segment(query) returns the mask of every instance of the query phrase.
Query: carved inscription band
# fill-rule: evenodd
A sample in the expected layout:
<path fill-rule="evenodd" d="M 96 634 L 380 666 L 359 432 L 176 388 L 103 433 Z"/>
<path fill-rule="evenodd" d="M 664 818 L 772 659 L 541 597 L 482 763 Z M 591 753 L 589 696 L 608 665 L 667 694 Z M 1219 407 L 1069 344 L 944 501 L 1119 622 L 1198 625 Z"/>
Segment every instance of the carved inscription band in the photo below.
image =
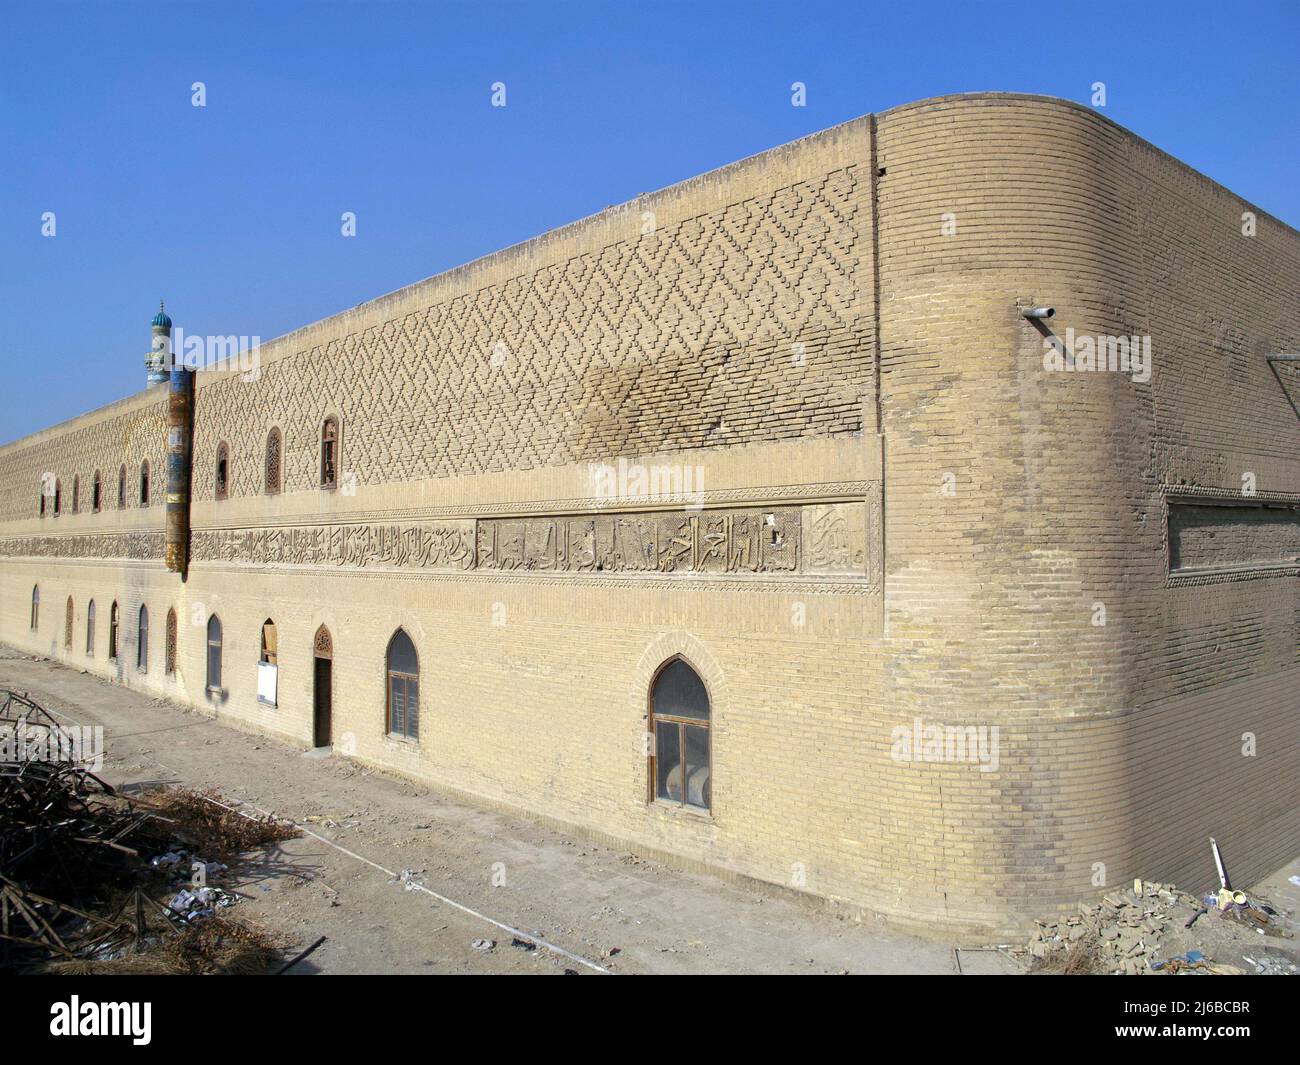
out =
<path fill-rule="evenodd" d="M 192 536 L 191 557 L 195 562 L 214 561 L 261 565 L 294 565 L 458 571 L 526 571 L 585 574 L 841 575 L 864 578 L 874 586 L 880 567 L 881 522 L 879 484 L 873 484 L 867 501 L 822 504 L 588 515 L 444 520 L 412 523 L 309 526 L 252 530 L 198 530 Z M 1 545 L 6 554 L 27 556 L 152 558 L 161 555 L 161 534 L 147 533 L 116 536 L 35 537 L 10 540 Z"/>

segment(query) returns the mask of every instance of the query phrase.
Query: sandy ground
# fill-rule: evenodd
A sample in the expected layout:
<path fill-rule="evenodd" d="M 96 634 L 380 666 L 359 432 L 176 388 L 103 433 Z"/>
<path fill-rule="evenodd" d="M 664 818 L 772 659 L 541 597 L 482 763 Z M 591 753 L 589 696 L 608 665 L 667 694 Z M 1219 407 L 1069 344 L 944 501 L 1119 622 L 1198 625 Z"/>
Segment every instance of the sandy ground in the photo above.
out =
<path fill-rule="evenodd" d="M 232 884 L 247 897 L 233 910 L 288 936 L 303 949 L 322 935 L 327 941 L 294 969 L 295 973 L 874 973 L 955 973 L 959 968 L 952 946 L 846 920 L 790 900 L 676 870 L 517 818 L 471 806 L 336 757 L 313 755 L 60 665 L 0 648 L 0 686 L 28 692 L 38 703 L 77 724 L 104 726 L 106 781 L 129 788 L 156 782 L 217 789 L 227 798 L 294 820 L 306 833 L 258 856 Z M 960 968 L 963 973 L 1013 972 L 1017 967 L 996 953 L 961 950 Z"/>

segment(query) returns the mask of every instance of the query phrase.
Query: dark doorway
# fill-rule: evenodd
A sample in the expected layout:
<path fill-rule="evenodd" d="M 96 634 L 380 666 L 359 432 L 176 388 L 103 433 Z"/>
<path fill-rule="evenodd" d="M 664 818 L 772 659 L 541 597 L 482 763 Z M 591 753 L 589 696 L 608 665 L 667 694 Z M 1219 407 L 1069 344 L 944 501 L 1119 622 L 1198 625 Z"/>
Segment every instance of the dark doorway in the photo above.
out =
<path fill-rule="evenodd" d="M 314 672 L 313 721 L 313 743 L 316 748 L 332 746 L 332 638 L 328 629 L 323 624 L 316 632 L 313 642 Z"/>
<path fill-rule="evenodd" d="M 314 658 L 314 746 L 318 748 L 331 746 L 331 722 L 332 660 L 324 658 Z"/>

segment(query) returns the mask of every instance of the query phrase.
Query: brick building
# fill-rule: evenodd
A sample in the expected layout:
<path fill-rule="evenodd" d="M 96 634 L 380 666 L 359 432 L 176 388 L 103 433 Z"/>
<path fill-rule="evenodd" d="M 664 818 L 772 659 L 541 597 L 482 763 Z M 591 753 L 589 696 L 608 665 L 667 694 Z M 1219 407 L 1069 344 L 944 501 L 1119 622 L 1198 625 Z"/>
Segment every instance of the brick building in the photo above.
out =
<path fill-rule="evenodd" d="M 979 94 L 928 100 L 844 124 L 607 211 L 263 344 L 258 367 L 199 372 L 171 414 L 168 395 L 187 375 L 0 448 L 0 639 L 305 747 L 316 746 L 680 863 L 785 886 L 914 926 L 993 936 L 1137 875 L 1208 887 L 1213 833 L 1240 883 L 1281 865 L 1300 845 L 1300 362 L 1275 357 L 1300 352 L 1300 234 L 1086 107 L 1030 95 Z"/>

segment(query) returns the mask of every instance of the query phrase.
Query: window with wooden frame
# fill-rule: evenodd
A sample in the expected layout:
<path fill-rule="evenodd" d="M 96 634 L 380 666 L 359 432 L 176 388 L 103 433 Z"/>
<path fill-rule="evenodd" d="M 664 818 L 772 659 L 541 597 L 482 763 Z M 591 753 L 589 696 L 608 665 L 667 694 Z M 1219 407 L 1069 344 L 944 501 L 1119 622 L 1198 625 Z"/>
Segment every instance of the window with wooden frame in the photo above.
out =
<path fill-rule="evenodd" d="M 262 625 L 260 662 L 272 665 L 278 665 L 278 638 L 276 626 L 273 619 L 267 618 Z"/>
<path fill-rule="evenodd" d="M 85 650 L 87 655 L 93 656 L 94 652 L 95 638 L 95 622 L 96 612 L 95 603 L 92 599 L 88 605 L 86 628 L 86 645 Z"/>
<path fill-rule="evenodd" d="M 261 626 L 260 652 L 257 673 L 257 698 L 260 703 L 273 707 L 278 704 L 278 638 L 276 626 L 272 618 L 266 618 Z"/>
<path fill-rule="evenodd" d="M 390 640 L 386 654 L 387 730 L 390 735 L 413 741 L 418 740 L 419 708 L 419 672 L 418 659 L 414 645 L 407 633 L 399 628 Z"/>
<path fill-rule="evenodd" d="M 651 800 L 703 811 L 711 810 L 710 698 L 703 681 L 685 659 L 676 656 L 661 666 L 651 685 L 648 710 L 650 745 L 648 782 Z"/>
<path fill-rule="evenodd" d="M 218 444 L 216 456 L 215 481 L 215 498 L 219 500 L 227 499 L 229 491 L 229 451 L 228 446 L 224 441 Z"/>
<path fill-rule="evenodd" d="M 320 465 L 320 484 L 322 489 L 333 489 L 337 487 L 338 451 L 338 420 L 332 416 L 326 418 L 323 424 L 321 434 Z"/>
<path fill-rule="evenodd" d="M 177 622 L 175 609 L 170 607 L 166 618 L 165 641 L 165 655 L 164 670 L 166 675 L 174 675 L 176 667 L 177 637 Z"/>
<path fill-rule="evenodd" d="M 108 655 L 109 661 L 115 661 L 118 656 L 119 610 L 118 604 L 115 600 L 110 607 L 110 622 Z"/>
<path fill-rule="evenodd" d="M 222 676 L 222 626 L 218 616 L 214 614 L 209 619 L 207 626 L 207 651 L 206 686 L 209 691 L 215 692 L 221 690 Z"/>
<path fill-rule="evenodd" d="M 138 613 L 137 670 L 142 673 L 147 672 L 148 664 L 148 650 L 149 620 L 147 606 L 142 604 Z"/>
<path fill-rule="evenodd" d="M 40 600 L 39 585 L 34 585 L 31 596 L 30 628 L 37 631 L 39 618 L 39 608 Z"/>
<path fill-rule="evenodd" d="M 279 494 L 281 490 L 282 476 L 282 439 L 280 431 L 277 427 L 273 427 L 268 434 L 266 445 L 265 462 L 265 493 L 269 495 Z"/>

